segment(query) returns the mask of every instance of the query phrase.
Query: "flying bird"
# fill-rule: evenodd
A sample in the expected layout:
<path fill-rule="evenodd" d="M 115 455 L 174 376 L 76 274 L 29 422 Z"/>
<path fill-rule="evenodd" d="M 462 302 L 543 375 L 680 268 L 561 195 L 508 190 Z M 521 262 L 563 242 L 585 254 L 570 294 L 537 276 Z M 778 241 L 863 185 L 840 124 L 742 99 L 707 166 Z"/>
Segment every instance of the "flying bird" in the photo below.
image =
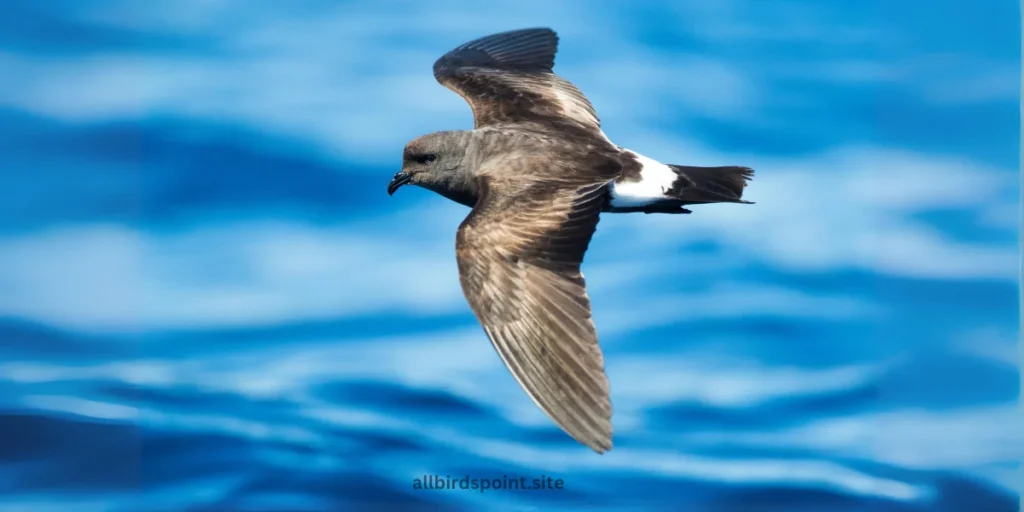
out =
<path fill-rule="evenodd" d="M 688 205 L 715 203 L 747 203 L 741 196 L 754 171 L 742 166 L 706 167 L 664 164 L 612 143 L 603 132 L 596 110 L 578 88 L 552 71 L 559 37 L 549 28 L 532 28 L 492 34 L 460 45 L 437 60 L 432 68 L 436 81 L 460 95 L 473 110 L 474 130 L 437 131 L 414 139 L 404 147 L 402 168 L 387 186 L 389 196 L 405 184 L 416 185 L 472 208 L 457 230 L 455 251 L 462 290 L 476 317 L 505 365 L 536 405 L 573 439 L 601 454 L 613 447 L 610 392 L 581 264 L 602 213 L 642 213 L 689 214 Z"/>

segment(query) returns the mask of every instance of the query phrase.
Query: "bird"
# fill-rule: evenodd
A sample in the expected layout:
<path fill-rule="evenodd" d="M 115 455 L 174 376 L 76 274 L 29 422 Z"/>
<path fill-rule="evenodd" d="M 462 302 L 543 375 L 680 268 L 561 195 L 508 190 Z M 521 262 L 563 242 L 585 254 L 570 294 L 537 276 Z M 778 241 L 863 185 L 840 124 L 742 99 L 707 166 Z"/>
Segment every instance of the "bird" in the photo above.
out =
<path fill-rule="evenodd" d="M 404 145 L 402 166 L 386 187 L 389 197 L 404 185 L 414 185 L 471 208 L 455 233 L 455 252 L 460 284 L 469 306 L 505 366 L 533 402 L 567 435 L 600 455 L 613 448 L 610 386 L 581 266 L 602 213 L 691 214 L 687 206 L 714 203 L 754 204 L 741 197 L 755 171 L 745 166 L 707 167 L 665 164 L 613 143 L 604 133 L 594 106 L 576 86 L 553 71 L 560 36 L 549 27 L 512 30 L 483 36 L 455 47 L 433 63 L 434 79 L 467 101 L 473 114 L 474 129 L 438 131 L 417 137 Z"/>

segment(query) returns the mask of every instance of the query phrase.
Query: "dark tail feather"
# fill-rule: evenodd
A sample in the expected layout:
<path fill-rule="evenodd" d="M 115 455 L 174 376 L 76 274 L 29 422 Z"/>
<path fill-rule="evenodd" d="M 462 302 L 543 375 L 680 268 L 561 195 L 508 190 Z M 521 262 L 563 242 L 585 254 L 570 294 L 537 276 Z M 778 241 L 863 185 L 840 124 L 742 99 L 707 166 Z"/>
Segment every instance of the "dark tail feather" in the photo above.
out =
<path fill-rule="evenodd" d="M 679 176 L 671 189 L 666 194 L 677 198 L 685 204 L 700 204 L 726 202 L 752 204 L 752 202 L 741 199 L 745 187 L 754 174 L 754 170 L 748 167 L 734 166 L 708 167 L 669 165 Z"/>

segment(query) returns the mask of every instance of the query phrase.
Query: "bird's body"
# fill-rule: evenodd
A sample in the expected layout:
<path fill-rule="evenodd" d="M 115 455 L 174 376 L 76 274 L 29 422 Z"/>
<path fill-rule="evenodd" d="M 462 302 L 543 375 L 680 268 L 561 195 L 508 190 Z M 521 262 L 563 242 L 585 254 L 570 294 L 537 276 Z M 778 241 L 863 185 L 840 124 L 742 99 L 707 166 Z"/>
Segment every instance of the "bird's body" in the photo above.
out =
<path fill-rule="evenodd" d="M 434 73 L 439 82 L 462 96 L 472 106 L 476 127 L 472 130 L 435 132 L 415 139 L 404 148 L 403 169 L 389 184 L 389 193 L 410 182 L 472 208 L 456 234 L 456 255 L 462 288 L 473 311 L 506 366 L 535 403 L 572 437 L 600 453 L 611 448 L 611 410 L 609 386 L 580 266 L 602 212 L 690 213 L 686 205 L 725 202 L 743 203 L 742 192 L 753 171 L 743 166 L 707 167 L 667 165 L 616 145 L 604 134 L 594 108 L 577 88 L 552 72 L 558 37 L 550 29 L 526 29 L 483 37 L 456 48 L 435 62 Z"/>
<path fill-rule="evenodd" d="M 652 213 L 689 213 L 683 205 L 717 202 L 747 202 L 738 199 L 741 194 L 733 189 L 742 190 L 752 171 L 745 167 L 702 167 L 667 165 L 634 151 L 619 147 L 609 141 L 560 133 L 549 133 L 521 130 L 514 127 L 489 127 L 473 130 L 437 132 L 429 136 L 443 136 L 465 144 L 465 152 L 461 165 L 477 174 L 488 169 L 483 164 L 497 154 L 508 160 L 500 173 L 512 176 L 527 175 L 532 181 L 547 170 L 547 162 L 566 160 L 573 164 L 567 172 L 582 166 L 581 162 L 590 161 L 590 170 L 606 165 L 618 166 L 619 170 L 607 184 L 605 202 L 601 211 L 615 213 L 647 212 Z M 476 183 L 469 179 L 455 183 L 424 183 L 423 186 L 465 206 L 472 207 L 477 203 Z M 705 183 L 725 188 L 718 191 L 696 189 L 693 175 L 699 178 L 708 174 L 717 179 L 704 179 Z M 544 158 L 544 165 L 538 166 L 533 159 Z M 554 175 L 549 179 L 560 180 L 566 176 Z M 529 172 L 516 173 L 517 167 Z"/>

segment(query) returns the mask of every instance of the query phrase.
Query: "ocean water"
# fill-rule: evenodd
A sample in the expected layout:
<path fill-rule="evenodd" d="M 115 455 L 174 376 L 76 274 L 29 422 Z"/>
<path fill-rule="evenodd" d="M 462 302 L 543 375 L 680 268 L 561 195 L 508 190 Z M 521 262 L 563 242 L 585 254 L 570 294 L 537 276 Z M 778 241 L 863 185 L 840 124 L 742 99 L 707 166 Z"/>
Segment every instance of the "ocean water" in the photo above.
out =
<path fill-rule="evenodd" d="M 1018 4 L 1010 2 L 718 2 L 344 2 L 264 3 L 186 0 L 154 2 L 5 2 L 0 11 L 0 511 L 692 510 L 697 511 L 1018 511 L 1024 431 L 1019 410 L 1018 281 L 1020 32 Z M 468 210 L 419 189 L 384 192 L 407 140 L 432 130 L 470 128 L 471 114 L 461 98 L 434 82 L 429 68 L 441 53 L 480 34 L 549 25 L 563 36 L 556 69 L 590 96 L 611 139 L 669 164 L 750 165 L 757 173 L 746 194 L 756 205 L 705 205 L 687 216 L 605 215 L 584 264 L 612 390 L 615 449 L 598 456 L 560 432 L 522 392 L 490 346 L 461 295 L 454 258 L 454 231 Z"/>

